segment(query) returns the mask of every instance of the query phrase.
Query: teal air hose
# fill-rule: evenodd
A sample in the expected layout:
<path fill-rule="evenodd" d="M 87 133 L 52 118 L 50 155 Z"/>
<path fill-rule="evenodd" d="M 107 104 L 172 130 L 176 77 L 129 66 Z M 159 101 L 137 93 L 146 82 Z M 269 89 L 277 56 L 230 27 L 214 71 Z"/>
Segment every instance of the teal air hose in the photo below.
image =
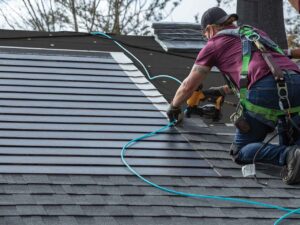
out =
<path fill-rule="evenodd" d="M 223 201 L 228 201 L 236 203 L 241 203 L 259 206 L 262 207 L 280 210 L 283 211 L 288 212 L 288 213 L 278 219 L 274 224 L 274 225 L 278 225 L 282 220 L 293 214 L 299 214 L 300 212 L 300 208 L 295 210 L 271 204 L 248 200 L 221 196 L 207 195 L 196 194 L 192 193 L 182 192 L 170 189 L 156 184 L 145 178 L 141 175 L 129 165 L 125 159 L 126 152 L 129 147 L 142 140 L 158 134 L 161 133 L 169 128 L 174 125 L 174 121 L 161 128 L 155 131 L 146 134 L 137 138 L 133 139 L 123 146 L 121 153 L 121 159 L 124 164 L 130 171 L 131 172 L 138 177 L 143 181 L 148 184 L 156 188 L 165 192 L 180 196 L 196 198 L 205 199 L 211 199 Z"/>
<path fill-rule="evenodd" d="M 145 72 L 149 80 L 153 80 L 159 78 L 167 78 L 175 81 L 181 84 L 181 81 L 174 77 L 167 75 L 159 75 L 152 77 L 150 75 L 147 69 L 143 63 L 134 55 L 127 49 L 118 42 L 115 40 L 110 36 L 105 33 L 101 32 L 92 32 L 91 34 L 95 36 L 99 35 L 102 36 L 106 37 L 106 38 L 111 40 L 118 46 L 123 50 L 129 55 L 133 58 L 141 65 Z"/>
<path fill-rule="evenodd" d="M 125 159 L 126 152 L 129 147 L 144 139 L 157 135 L 158 135 L 173 126 L 174 126 L 175 122 L 172 122 L 159 129 L 155 131 L 148 133 L 136 138 L 131 140 L 123 146 L 121 153 L 121 159 L 124 164 L 129 170 L 132 173 L 146 183 L 162 191 L 176 195 L 187 197 L 197 198 L 202 199 L 211 199 L 223 201 L 228 201 L 236 203 L 241 203 L 263 207 L 288 212 L 279 218 L 279 219 L 275 221 L 274 225 L 278 225 L 282 221 L 293 214 L 300 214 L 300 208 L 296 209 L 292 209 L 283 207 L 276 205 L 254 201 L 243 199 L 227 197 L 222 196 L 206 195 L 197 194 L 177 191 L 164 187 L 152 182 L 141 175 L 129 165 Z M 104 33 L 100 32 L 92 32 L 91 34 L 96 36 L 98 35 L 103 36 L 111 40 L 139 63 L 145 71 L 146 75 L 148 76 L 149 80 L 153 80 L 159 78 L 168 78 L 174 80 L 179 83 L 182 83 L 177 79 L 168 75 L 160 75 L 151 77 L 148 71 L 142 62 L 128 50 L 110 36 Z"/>
<path fill-rule="evenodd" d="M 300 212 L 300 208 L 293 210 L 282 216 L 277 220 L 275 221 L 274 225 L 277 225 L 282 221 L 289 216 L 293 214 L 299 214 Z"/>

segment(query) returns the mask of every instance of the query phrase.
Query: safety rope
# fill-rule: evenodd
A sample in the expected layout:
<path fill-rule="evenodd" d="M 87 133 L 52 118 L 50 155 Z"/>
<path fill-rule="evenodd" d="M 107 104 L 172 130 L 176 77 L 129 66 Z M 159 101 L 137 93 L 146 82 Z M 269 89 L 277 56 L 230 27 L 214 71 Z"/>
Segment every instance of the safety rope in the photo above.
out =
<path fill-rule="evenodd" d="M 129 165 L 125 159 L 126 152 L 129 147 L 144 139 L 157 135 L 158 135 L 173 126 L 174 126 L 175 122 L 171 122 L 157 130 L 143 135 L 139 137 L 133 139 L 124 145 L 121 151 L 121 159 L 124 164 L 129 170 L 131 172 L 143 181 L 148 184 L 162 191 L 176 195 L 187 197 L 197 198 L 202 199 L 211 199 L 223 201 L 228 201 L 237 203 L 241 203 L 279 210 L 287 212 L 286 214 L 282 216 L 277 220 L 275 221 L 274 225 L 278 225 L 280 222 L 293 214 L 300 214 L 300 208 L 296 209 L 292 209 L 283 207 L 276 205 L 255 201 L 237 198 L 228 197 L 212 195 L 205 195 L 178 191 L 161 186 L 147 179 L 141 175 Z M 160 75 L 152 77 L 150 75 L 144 64 L 135 56 L 128 50 L 110 36 L 102 32 L 93 32 L 92 35 L 98 36 L 98 35 L 106 37 L 110 39 L 117 45 L 133 58 L 141 65 L 150 81 L 159 78 L 168 78 L 176 81 L 181 84 L 182 83 L 178 79 L 168 75 Z"/>

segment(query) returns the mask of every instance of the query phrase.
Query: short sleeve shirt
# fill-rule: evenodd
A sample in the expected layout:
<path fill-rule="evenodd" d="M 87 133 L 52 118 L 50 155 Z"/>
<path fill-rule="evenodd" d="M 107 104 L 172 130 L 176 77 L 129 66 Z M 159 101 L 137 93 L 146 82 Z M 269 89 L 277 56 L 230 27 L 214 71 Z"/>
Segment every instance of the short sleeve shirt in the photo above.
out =
<path fill-rule="evenodd" d="M 234 83 L 239 87 L 239 82 L 241 69 L 242 65 L 242 44 L 240 38 L 235 36 L 225 35 L 216 35 L 208 41 L 204 48 L 200 51 L 195 62 L 196 65 L 199 65 L 211 67 L 215 66 L 223 73 L 229 76 Z M 252 52 L 251 60 L 249 66 L 248 72 L 249 88 L 258 80 L 267 75 L 270 74 L 269 68 L 264 60 L 261 55 L 259 51 Z M 281 69 L 291 70 L 296 71 L 300 73 L 300 71 L 297 65 L 287 57 L 276 52 L 272 52 L 272 55 L 275 61 Z M 226 29 L 231 29 L 237 27 L 231 26 Z M 267 35 L 261 31 L 261 35 Z"/>

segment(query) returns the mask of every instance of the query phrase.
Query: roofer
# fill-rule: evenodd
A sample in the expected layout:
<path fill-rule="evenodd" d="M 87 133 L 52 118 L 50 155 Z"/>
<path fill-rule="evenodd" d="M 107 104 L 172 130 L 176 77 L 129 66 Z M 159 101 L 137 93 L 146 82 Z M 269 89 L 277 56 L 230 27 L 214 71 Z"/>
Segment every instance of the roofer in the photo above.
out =
<path fill-rule="evenodd" d="M 192 69 L 177 91 L 174 98 L 169 107 L 167 114 L 170 121 L 180 122 L 183 117 L 181 107 L 203 81 L 214 65 L 223 73 L 227 75 L 240 98 L 240 103 L 237 111 L 233 116 L 234 122 L 237 128 L 236 133 L 230 152 L 235 162 L 239 164 L 247 164 L 252 163 L 254 158 L 259 162 L 283 166 L 281 177 L 286 184 L 300 183 L 300 150 L 297 146 L 300 142 L 300 133 L 297 126 L 300 122 L 300 97 L 300 71 L 297 65 L 289 59 L 277 45 L 269 39 L 265 32 L 248 26 L 237 27 L 234 22 L 238 20 L 238 14 L 227 14 L 222 8 L 214 7 L 207 10 L 202 16 L 201 25 L 208 42 L 199 53 Z M 278 123 L 282 125 L 279 130 L 280 144 L 274 145 L 263 142 L 268 133 L 273 131 Z M 226 93 L 231 92 L 223 87 L 220 92 Z M 290 123 L 294 125 L 292 130 Z M 286 132 L 291 130 L 295 132 Z"/>

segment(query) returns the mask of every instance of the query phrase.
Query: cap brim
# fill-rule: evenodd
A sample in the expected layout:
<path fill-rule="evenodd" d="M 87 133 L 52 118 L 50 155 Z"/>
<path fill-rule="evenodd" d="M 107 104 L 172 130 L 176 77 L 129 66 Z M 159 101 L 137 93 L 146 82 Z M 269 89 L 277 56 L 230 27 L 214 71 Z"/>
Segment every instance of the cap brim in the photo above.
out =
<path fill-rule="evenodd" d="M 233 17 L 233 19 L 234 17 L 236 22 L 238 19 L 238 15 L 236 14 L 230 14 L 228 15 L 227 15 L 223 17 L 216 22 L 216 24 L 222 24 L 228 20 L 228 19 Z"/>

